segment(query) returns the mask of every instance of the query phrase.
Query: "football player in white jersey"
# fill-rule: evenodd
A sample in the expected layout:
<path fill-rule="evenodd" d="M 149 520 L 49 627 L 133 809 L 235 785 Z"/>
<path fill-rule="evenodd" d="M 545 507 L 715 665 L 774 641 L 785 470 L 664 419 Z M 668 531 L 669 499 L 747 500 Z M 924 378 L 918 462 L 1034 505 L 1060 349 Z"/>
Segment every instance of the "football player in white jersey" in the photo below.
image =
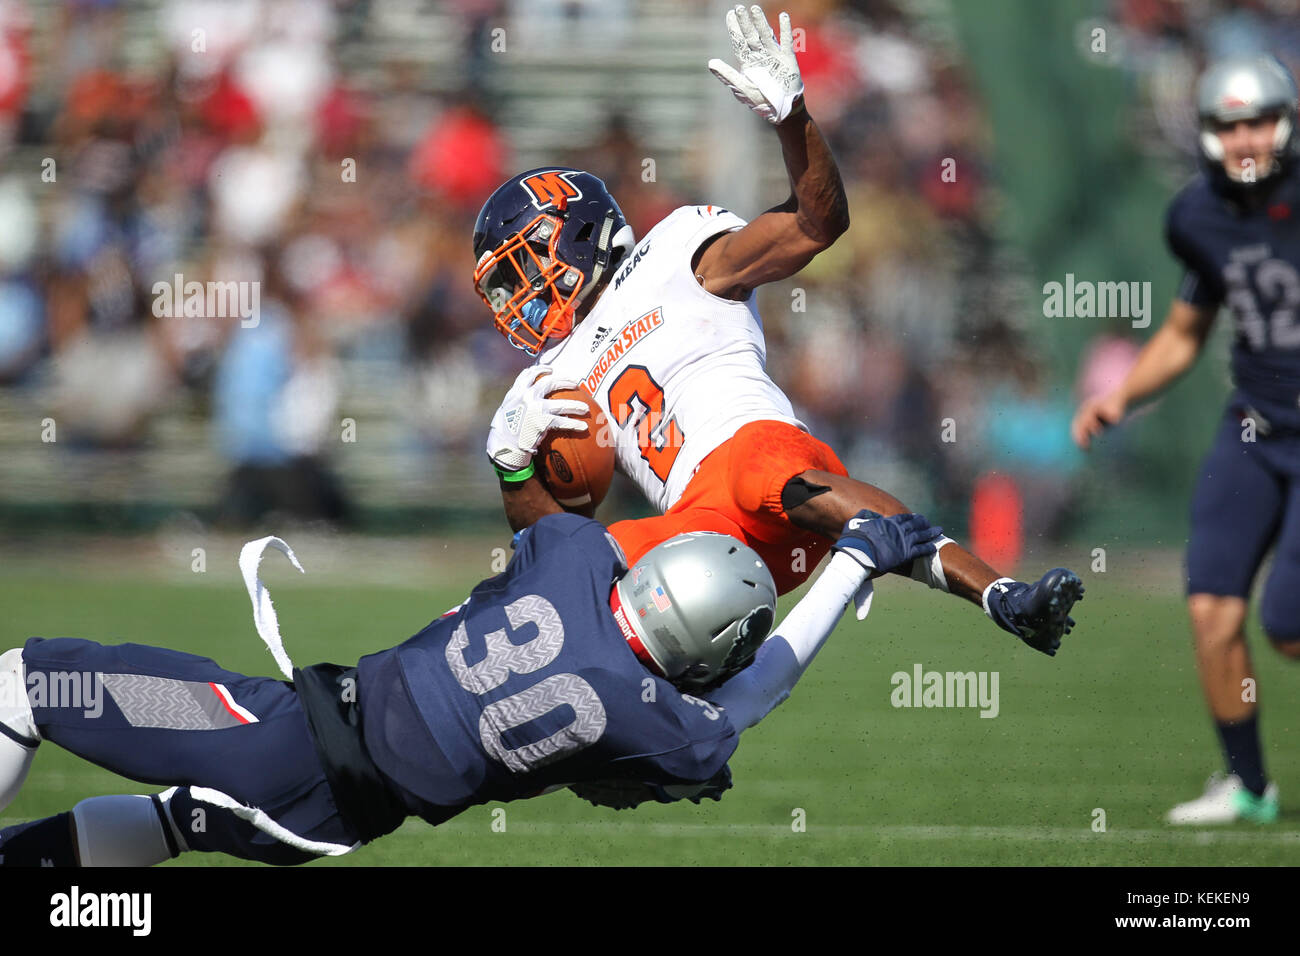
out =
<path fill-rule="evenodd" d="M 616 443 L 617 465 L 663 513 L 660 517 L 620 522 L 610 528 L 632 561 L 675 534 L 696 530 L 731 533 L 764 557 L 782 594 L 804 582 L 850 517 L 864 509 L 887 515 L 910 511 L 902 502 L 875 486 L 851 478 L 833 450 L 806 432 L 786 397 L 765 373 L 765 343 L 753 292 L 759 285 L 792 277 L 848 229 L 847 198 L 830 150 L 806 109 L 789 16 L 781 13 L 779 42 L 759 7 L 737 7 L 725 16 L 739 70 L 714 58 L 708 68 L 743 103 L 774 126 L 791 183 L 790 198 L 749 222 L 716 205 L 677 208 L 637 243 L 616 202 L 595 175 L 566 167 L 542 167 L 515 176 L 492 193 L 474 225 L 475 287 L 494 315 L 497 328 L 515 345 L 540 359 L 519 377 L 493 418 L 487 449 L 501 480 L 507 517 L 516 530 L 562 508 L 533 474 L 532 457 L 549 429 L 585 431 L 583 403 L 549 398 L 553 391 L 583 385 L 606 414 Z M 1068 612 L 1084 591 L 1076 574 L 1055 568 L 1032 586 L 1000 575 L 974 555 L 945 537 L 936 556 L 915 562 L 911 577 L 979 604 L 994 622 L 1050 656 L 1074 623 Z"/>

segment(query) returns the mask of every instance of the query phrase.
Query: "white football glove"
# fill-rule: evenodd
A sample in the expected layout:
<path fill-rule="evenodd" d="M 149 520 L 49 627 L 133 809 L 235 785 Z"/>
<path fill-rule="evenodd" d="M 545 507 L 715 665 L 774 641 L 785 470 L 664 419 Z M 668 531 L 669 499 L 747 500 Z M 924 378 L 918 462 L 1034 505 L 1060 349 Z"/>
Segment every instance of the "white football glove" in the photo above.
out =
<path fill-rule="evenodd" d="M 708 69 L 731 90 L 735 98 L 775 126 L 790 115 L 796 99 L 804 93 L 804 87 L 793 46 L 790 18 L 784 11 L 779 17 L 781 39 L 779 46 L 762 10 L 757 4 L 748 10 L 739 5 L 725 15 L 734 53 L 740 67 L 739 72 L 720 59 L 710 59 Z"/>
<path fill-rule="evenodd" d="M 487 453 L 495 465 L 506 471 L 519 471 L 530 463 L 543 437 L 552 429 L 582 433 L 588 430 L 587 422 L 564 416 L 586 414 L 588 405 L 580 401 L 551 399 L 545 397 L 556 390 L 577 388 L 579 382 L 552 378 L 550 366 L 533 366 L 520 373 L 493 417 L 487 443 Z"/>

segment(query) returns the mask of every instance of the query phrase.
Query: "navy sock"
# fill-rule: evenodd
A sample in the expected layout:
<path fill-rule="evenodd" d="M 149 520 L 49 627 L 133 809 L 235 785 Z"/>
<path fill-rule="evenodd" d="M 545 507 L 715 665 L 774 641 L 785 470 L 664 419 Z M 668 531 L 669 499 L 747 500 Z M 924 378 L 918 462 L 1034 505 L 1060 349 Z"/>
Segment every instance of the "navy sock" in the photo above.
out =
<path fill-rule="evenodd" d="M 74 867 L 79 865 L 74 848 L 71 830 L 71 811 L 31 822 L 0 829 L 0 866 L 36 867 L 41 866 Z"/>
<path fill-rule="evenodd" d="M 1238 775 L 1248 789 L 1257 796 L 1262 795 L 1266 787 L 1258 729 L 1257 713 L 1244 720 L 1235 722 L 1216 722 L 1229 772 Z"/>

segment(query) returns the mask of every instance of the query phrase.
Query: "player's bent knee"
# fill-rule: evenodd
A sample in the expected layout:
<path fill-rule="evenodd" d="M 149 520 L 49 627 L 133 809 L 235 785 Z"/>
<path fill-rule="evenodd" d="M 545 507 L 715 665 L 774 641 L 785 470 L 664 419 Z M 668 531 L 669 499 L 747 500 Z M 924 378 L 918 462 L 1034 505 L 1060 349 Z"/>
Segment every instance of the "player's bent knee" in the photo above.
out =
<path fill-rule="evenodd" d="M 114 795 L 90 798 L 79 802 L 72 812 L 79 861 L 82 867 L 149 866 L 163 862 L 175 856 L 163 829 L 163 823 L 150 796 Z"/>

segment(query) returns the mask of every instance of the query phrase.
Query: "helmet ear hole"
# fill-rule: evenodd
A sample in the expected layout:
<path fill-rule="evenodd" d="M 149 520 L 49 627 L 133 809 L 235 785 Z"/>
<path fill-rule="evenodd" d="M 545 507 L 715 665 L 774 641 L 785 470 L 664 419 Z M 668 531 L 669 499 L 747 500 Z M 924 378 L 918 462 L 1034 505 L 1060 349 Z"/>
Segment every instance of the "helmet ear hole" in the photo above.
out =
<path fill-rule="evenodd" d="M 582 225 L 575 237 L 575 241 L 580 242 L 584 242 L 589 240 L 594 228 L 594 223 L 588 221 Z"/>

